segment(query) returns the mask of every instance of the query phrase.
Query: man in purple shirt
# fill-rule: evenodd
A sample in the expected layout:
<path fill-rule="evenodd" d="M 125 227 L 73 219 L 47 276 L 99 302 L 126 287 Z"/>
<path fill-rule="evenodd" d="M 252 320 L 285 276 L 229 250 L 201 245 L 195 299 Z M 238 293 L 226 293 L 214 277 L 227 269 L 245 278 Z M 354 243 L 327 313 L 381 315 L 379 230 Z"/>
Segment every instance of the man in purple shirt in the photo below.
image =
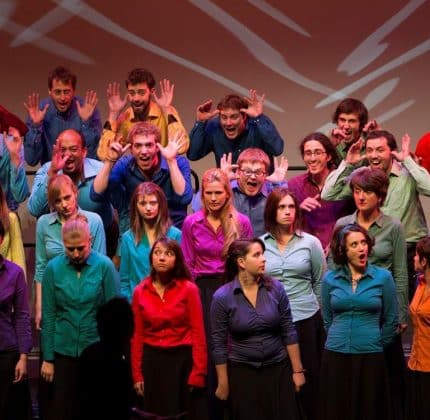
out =
<path fill-rule="evenodd" d="M 329 245 L 332 232 L 335 222 L 340 218 L 354 211 L 354 206 L 352 200 L 330 201 L 322 200 L 320 195 L 326 179 L 329 173 L 337 167 L 339 158 L 335 148 L 328 138 L 324 134 L 316 132 L 308 135 L 303 139 L 300 145 L 301 154 L 307 169 L 306 174 L 295 176 L 288 181 L 288 187 L 294 194 L 298 200 L 303 214 L 303 230 L 319 238 L 324 249 L 327 250 Z"/>
<path fill-rule="evenodd" d="M 27 372 L 27 355 L 31 349 L 32 343 L 27 288 L 23 271 L 19 266 L 5 259 L 0 254 L 0 372 L 0 419 L 14 418 L 18 411 L 25 411 L 23 396 L 19 395 L 20 404 L 17 404 L 18 398 L 17 391 L 21 392 L 23 389 L 17 388 L 16 384 L 20 383 L 24 378 Z M 0 245 L 6 232 L 0 219 Z"/>

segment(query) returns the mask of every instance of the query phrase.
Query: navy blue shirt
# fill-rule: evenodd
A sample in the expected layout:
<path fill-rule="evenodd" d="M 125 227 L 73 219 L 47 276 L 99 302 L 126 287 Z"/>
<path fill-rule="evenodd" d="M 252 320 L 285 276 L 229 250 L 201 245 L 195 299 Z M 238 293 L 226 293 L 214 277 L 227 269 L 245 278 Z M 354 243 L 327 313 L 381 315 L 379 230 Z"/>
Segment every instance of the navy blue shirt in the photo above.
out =
<path fill-rule="evenodd" d="M 258 367 L 274 364 L 286 359 L 287 355 L 286 346 L 298 342 L 297 334 L 292 319 L 288 298 L 282 285 L 278 280 L 270 278 L 266 281 L 259 284 L 255 309 L 251 304 L 242 291 L 238 278 L 224 285 L 215 292 L 211 308 L 212 344 L 212 353 L 215 364 L 225 364 L 227 360 L 246 364 Z"/>

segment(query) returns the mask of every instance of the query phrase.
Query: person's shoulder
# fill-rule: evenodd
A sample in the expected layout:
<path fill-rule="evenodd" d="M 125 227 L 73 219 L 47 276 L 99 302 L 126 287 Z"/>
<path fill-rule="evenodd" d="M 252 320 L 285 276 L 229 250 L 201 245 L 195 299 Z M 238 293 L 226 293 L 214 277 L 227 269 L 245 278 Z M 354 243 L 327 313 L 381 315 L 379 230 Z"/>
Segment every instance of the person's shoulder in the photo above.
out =
<path fill-rule="evenodd" d="M 217 289 L 214 294 L 214 299 L 223 300 L 227 298 L 228 296 L 232 295 L 235 287 L 235 281 L 233 280 L 226 283 Z"/>
<path fill-rule="evenodd" d="M 299 175 L 297 175 L 289 179 L 288 180 L 288 188 L 292 188 L 297 186 L 301 186 L 304 184 L 308 177 L 309 176 L 307 172 L 304 173 Z"/>
<path fill-rule="evenodd" d="M 6 270 L 9 274 L 17 275 L 21 273 L 24 274 L 22 268 L 17 264 L 5 258 L 3 258 L 3 262 L 2 262 Z"/>
<path fill-rule="evenodd" d="M 383 280 L 383 281 L 388 280 L 394 281 L 392 275 L 390 271 L 386 269 L 373 264 L 368 264 L 367 271 L 372 277 Z"/>
<path fill-rule="evenodd" d="M 44 163 L 36 172 L 35 176 L 47 176 L 47 173 L 51 165 L 51 161 L 47 161 L 49 162 Z"/>
<path fill-rule="evenodd" d="M 178 241 L 176 240 L 180 240 L 182 233 L 180 229 L 172 225 L 172 226 L 169 227 L 165 235 L 172 239 Z"/>
<path fill-rule="evenodd" d="M 187 215 L 184 220 L 184 225 L 191 225 L 204 219 L 204 215 L 203 210 L 198 210 L 197 212 Z"/>
<path fill-rule="evenodd" d="M 103 223 L 101 217 L 98 213 L 86 210 L 81 209 L 80 208 L 79 213 L 83 215 L 87 218 L 89 226 L 90 224 L 95 225 L 103 225 Z"/>

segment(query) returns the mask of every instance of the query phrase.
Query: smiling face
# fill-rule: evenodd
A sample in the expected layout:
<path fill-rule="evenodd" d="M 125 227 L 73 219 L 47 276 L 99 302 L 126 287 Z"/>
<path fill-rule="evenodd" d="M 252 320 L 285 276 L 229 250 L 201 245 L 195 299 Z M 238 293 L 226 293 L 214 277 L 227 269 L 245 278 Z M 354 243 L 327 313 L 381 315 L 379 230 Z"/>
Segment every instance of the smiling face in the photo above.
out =
<path fill-rule="evenodd" d="M 352 270 L 363 272 L 367 264 L 368 256 L 368 244 L 366 238 L 364 234 L 360 232 L 356 232 L 352 231 L 347 234 L 345 243 L 346 253 L 348 264 Z"/>
<path fill-rule="evenodd" d="M 146 221 L 152 221 L 158 216 L 159 210 L 159 205 L 158 200 L 155 194 L 151 194 L 147 195 L 140 195 L 137 200 L 137 208 L 140 216 Z"/>
<path fill-rule="evenodd" d="M 62 185 L 60 188 L 59 193 L 54 202 L 54 209 L 62 220 L 66 220 L 68 219 L 77 212 L 77 198 L 75 193 L 69 185 Z"/>
<path fill-rule="evenodd" d="M 127 97 L 130 103 L 134 113 L 136 117 L 143 114 L 146 114 L 150 103 L 152 90 L 148 87 L 147 83 L 139 83 L 133 85 L 129 84 L 127 87 Z"/>
<path fill-rule="evenodd" d="M 289 195 L 285 195 L 279 202 L 277 212 L 276 221 L 281 227 L 291 231 L 294 225 L 296 216 L 296 209 L 295 204 L 293 198 Z"/>
<path fill-rule="evenodd" d="M 387 140 L 384 136 L 379 138 L 371 139 L 367 140 L 366 145 L 366 157 L 368 161 L 371 168 L 378 168 L 382 170 L 387 174 L 390 172 L 392 164 L 392 159 L 391 150 L 388 145 Z"/>
<path fill-rule="evenodd" d="M 239 136 L 243 131 L 245 129 L 246 117 L 241 113 L 239 109 L 226 108 L 220 110 L 219 117 L 221 126 L 225 135 L 229 140 L 233 140 Z"/>
<path fill-rule="evenodd" d="M 243 257 L 238 257 L 238 264 L 245 272 L 254 277 L 257 277 L 263 275 L 265 271 L 265 264 L 266 260 L 264 256 L 264 251 L 260 243 L 255 242 L 250 245 L 247 254 Z"/>
<path fill-rule="evenodd" d="M 315 140 L 309 140 L 304 144 L 303 151 L 303 159 L 309 173 L 314 176 L 318 175 L 322 175 L 329 172 L 328 163 L 331 159 L 331 157 L 326 151 L 323 145 L 319 141 Z"/>
<path fill-rule="evenodd" d="M 74 96 L 74 90 L 71 82 L 65 83 L 58 79 L 52 79 L 52 87 L 48 91 L 50 96 L 53 101 L 56 108 L 60 113 L 66 112 L 70 107 L 72 103 Z"/>
<path fill-rule="evenodd" d="M 133 137 L 132 141 L 131 152 L 135 159 L 137 166 L 144 172 L 149 171 L 158 165 L 158 148 L 156 140 L 154 135 L 140 135 L 138 134 Z"/>
<path fill-rule="evenodd" d="M 337 124 L 338 128 L 342 131 L 345 136 L 343 142 L 348 144 L 357 141 L 360 135 L 360 125 L 359 116 L 354 113 L 348 114 L 344 113 L 340 113 L 337 120 Z"/>
<path fill-rule="evenodd" d="M 222 211 L 223 208 L 229 198 L 227 191 L 222 182 L 218 181 L 212 181 L 214 182 L 209 182 L 204 186 L 203 197 L 203 202 L 205 207 L 209 214 L 217 214 Z"/>
<path fill-rule="evenodd" d="M 241 163 L 241 165 L 238 171 L 238 183 L 240 190 L 248 196 L 254 196 L 260 192 L 265 180 L 267 175 L 265 165 L 260 162 L 252 162 L 246 161 Z"/>
<path fill-rule="evenodd" d="M 58 138 L 59 144 L 59 149 L 61 158 L 67 157 L 63 171 L 66 174 L 72 177 L 76 174 L 82 174 L 83 168 L 84 160 L 87 154 L 87 149 L 82 147 L 82 141 L 78 133 L 73 130 L 66 130 L 60 134 Z"/>

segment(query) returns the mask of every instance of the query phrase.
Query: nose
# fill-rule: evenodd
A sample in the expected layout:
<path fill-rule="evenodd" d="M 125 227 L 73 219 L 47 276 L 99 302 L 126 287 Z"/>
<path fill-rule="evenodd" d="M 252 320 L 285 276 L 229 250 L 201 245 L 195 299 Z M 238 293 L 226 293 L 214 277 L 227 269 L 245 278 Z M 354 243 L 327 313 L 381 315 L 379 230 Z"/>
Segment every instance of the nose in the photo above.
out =
<path fill-rule="evenodd" d="M 73 257 L 75 258 L 79 257 L 79 251 L 76 249 L 74 249 L 73 252 Z"/>
<path fill-rule="evenodd" d="M 212 201 L 216 201 L 216 195 L 215 194 L 211 194 L 211 199 Z"/>

